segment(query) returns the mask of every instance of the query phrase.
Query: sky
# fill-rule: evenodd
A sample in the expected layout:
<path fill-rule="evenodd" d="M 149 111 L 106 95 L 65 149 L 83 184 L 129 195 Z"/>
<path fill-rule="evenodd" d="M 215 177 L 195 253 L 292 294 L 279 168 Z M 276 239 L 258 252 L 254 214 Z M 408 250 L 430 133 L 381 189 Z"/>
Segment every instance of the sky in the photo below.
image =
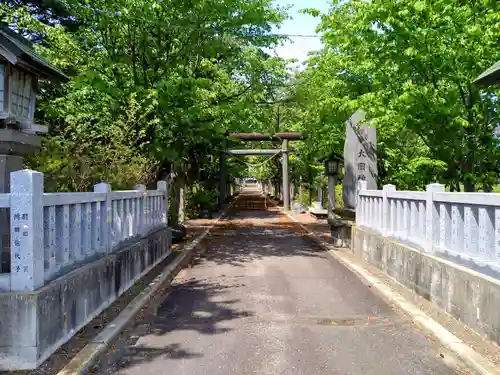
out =
<path fill-rule="evenodd" d="M 329 7 L 329 0 L 274 0 L 274 3 L 280 6 L 292 6 L 288 13 L 293 18 L 284 22 L 280 29 L 273 30 L 273 32 L 281 34 L 308 35 L 315 34 L 315 30 L 319 23 L 319 19 L 309 15 L 298 14 L 300 10 L 306 8 L 314 8 L 320 10 L 322 13 L 327 11 Z M 309 51 L 321 50 L 322 46 L 320 38 L 312 38 L 292 37 L 290 42 L 288 42 L 284 45 L 277 48 L 276 52 L 279 56 L 287 59 L 292 58 L 298 59 L 299 63 L 307 59 L 307 55 Z"/>

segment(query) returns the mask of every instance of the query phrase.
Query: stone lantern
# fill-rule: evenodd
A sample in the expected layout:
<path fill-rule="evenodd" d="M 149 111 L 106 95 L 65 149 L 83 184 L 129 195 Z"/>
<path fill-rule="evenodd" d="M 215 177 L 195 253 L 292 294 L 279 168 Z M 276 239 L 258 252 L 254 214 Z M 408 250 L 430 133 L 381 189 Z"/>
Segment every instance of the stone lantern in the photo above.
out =
<path fill-rule="evenodd" d="M 326 157 L 321 160 L 324 164 L 325 173 L 328 177 L 328 218 L 335 218 L 335 193 L 336 177 L 340 174 L 340 170 L 343 163 L 343 157 L 333 152 Z"/>
<path fill-rule="evenodd" d="M 37 85 L 39 80 L 62 81 L 67 80 L 66 76 L 59 70 L 52 66 L 35 53 L 30 42 L 5 26 L 0 26 L 0 193 L 9 192 L 10 172 L 23 169 L 23 157 L 35 153 L 40 146 L 40 140 L 36 133 L 46 132 L 48 128 L 34 123 Z"/>
<path fill-rule="evenodd" d="M 54 82 L 64 81 L 68 78 L 59 70 L 52 66 L 35 53 L 30 42 L 4 25 L 0 23 L 0 193 L 10 193 L 10 173 L 22 169 L 24 162 L 23 158 L 36 152 L 40 146 L 40 137 L 36 134 L 48 131 L 46 127 L 34 123 L 34 118 L 37 88 L 39 80 L 46 80 Z M 9 218 L 9 212 L 5 209 L 0 209 L 0 228 L 1 272 L 8 272 L 10 259 Z"/>

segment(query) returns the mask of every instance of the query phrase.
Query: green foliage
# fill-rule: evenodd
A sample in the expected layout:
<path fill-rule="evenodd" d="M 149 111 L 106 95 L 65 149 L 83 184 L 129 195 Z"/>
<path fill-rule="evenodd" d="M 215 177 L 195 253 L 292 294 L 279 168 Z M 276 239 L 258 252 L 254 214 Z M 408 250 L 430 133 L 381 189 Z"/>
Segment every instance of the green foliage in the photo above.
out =
<path fill-rule="evenodd" d="M 48 124 L 51 130 L 43 143 L 42 152 L 27 162 L 31 166 L 48 174 L 50 190 L 87 190 L 95 181 L 109 181 L 117 188 L 129 188 L 136 183 L 149 181 L 173 171 L 177 174 L 186 174 L 189 184 L 203 174 L 210 181 L 218 167 L 218 156 L 228 132 L 257 129 L 265 118 L 263 111 L 253 104 L 267 99 L 286 77 L 285 62 L 262 52 L 262 48 L 272 47 L 281 40 L 268 32 L 279 23 L 287 16 L 281 9 L 273 7 L 270 0 L 204 0 L 182 1 L 128 0 L 110 1 L 106 0 L 27 2 L 12 0 L 0 5 L 0 18 L 35 42 L 37 51 L 46 59 L 73 77 L 68 84 L 56 87 L 43 83 L 38 100 L 36 117 L 38 122 Z M 241 167 L 232 164 L 229 172 L 241 173 Z"/>
<path fill-rule="evenodd" d="M 45 176 L 45 191 L 91 191 L 94 184 L 104 181 L 111 184 L 115 190 L 123 190 L 130 189 L 139 182 L 147 184 L 153 182 L 156 165 L 153 161 L 138 153 L 133 149 L 117 141 L 103 144 L 64 139 L 62 135 L 53 135 L 43 139 L 41 152 L 28 160 L 26 164 L 29 168 L 43 172 Z"/>
<path fill-rule="evenodd" d="M 488 0 L 476 2 L 450 1 L 373 1 L 353 0 L 349 1 L 333 1 L 330 10 L 321 16 L 321 24 L 317 30 L 323 33 L 324 49 L 309 59 L 306 69 L 292 77 L 289 88 L 281 92 L 280 130 L 298 130 L 307 134 L 308 140 L 294 145 L 295 151 L 291 158 L 292 179 L 301 181 L 308 188 L 325 185 L 321 180 L 322 168 L 318 160 L 332 152 L 342 154 L 345 140 L 345 122 L 356 109 L 363 108 L 368 114 L 368 119 L 377 127 L 379 186 L 389 183 L 397 185 L 399 189 L 424 189 L 428 183 L 437 182 L 464 186 L 467 191 L 498 185 L 500 148 L 492 130 L 498 125 L 498 87 L 480 88 L 472 83 L 478 74 L 500 58 L 497 42 L 499 35 L 500 3 Z M 305 8 L 304 12 L 318 17 L 318 11 Z M 276 173 L 269 170 L 259 174 L 266 177 Z"/>
<path fill-rule="evenodd" d="M 129 188 L 138 182 L 147 183 L 168 175 L 187 182 L 188 215 L 193 216 L 214 205 L 217 196 L 219 155 L 224 148 L 241 144 L 228 139 L 229 132 L 252 131 L 270 133 L 299 130 L 307 135 L 306 141 L 290 142 L 291 179 L 308 190 L 327 185 L 319 159 L 333 152 L 343 153 L 346 120 L 357 109 L 362 107 L 378 130 L 379 184 L 393 183 L 400 189 L 424 189 L 427 183 L 438 181 L 471 190 L 498 185 L 500 149 L 492 131 L 498 124 L 498 87 L 478 89 L 471 81 L 500 57 L 497 42 L 500 36 L 500 3 L 490 0 L 467 2 L 454 0 L 420 1 L 333 1 L 328 14 L 322 14 L 319 30 L 323 33 L 324 49 L 310 59 L 304 72 L 288 72 L 285 61 L 262 52 L 281 43 L 282 39 L 269 32 L 288 16 L 270 0 L 144 0 L 32 1 L 10 0 L 0 3 L 0 19 L 33 41 L 39 54 L 71 76 L 70 82 L 57 86 L 41 83 L 35 120 L 49 125 L 50 133 L 44 137 L 42 151 L 26 162 L 30 167 L 46 172 L 48 190 L 84 191 L 100 180 L 110 182 L 115 189 Z M 251 176 L 270 181 L 281 175 L 278 157 L 266 162 L 266 157 L 230 158 L 226 167 L 231 178 Z M 304 13 L 320 17 L 316 9 L 305 9 Z M 260 146 L 270 148 L 277 145 L 261 141 Z M 300 200 L 311 199 L 302 192 Z"/>
<path fill-rule="evenodd" d="M 199 183 L 193 183 L 187 190 L 185 198 L 187 203 L 186 206 L 186 214 L 187 218 L 196 218 L 205 214 L 211 215 L 212 213 L 216 211 L 216 205 L 218 197 L 218 191 L 213 187 L 206 187 Z"/>
<path fill-rule="evenodd" d="M 309 207 L 313 199 L 312 195 L 312 191 L 308 189 L 304 189 L 304 188 L 300 190 L 299 191 L 297 198 L 297 202 L 302 206 L 305 207 Z"/>
<path fill-rule="evenodd" d="M 378 128 L 378 142 L 380 183 L 394 183 L 401 188 L 423 188 L 427 183 L 435 181 L 447 182 L 462 181 L 470 191 L 477 183 L 497 184 L 499 148 L 492 131 L 498 122 L 497 113 L 496 88 L 480 90 L 471 83 L 476 76 L 500 57 L 498 47 L 500 7 L 497 1 L 466 2 L 458 1 L 371 1 L 354 0 L 347 2 L 334 1 L 328 14 L 324 14 L 319 28 L 324 34 L 325 49 L 318 55 L 311 58 L 307 70 L 299 75 L 296 97 L 304 113 L 302 124 L 311 137 L 307 147 L 312 156 L 332 150 L 341 153 L 344 138 L 345 120 L 359 107 L 364 108 Z"/>
<path fill-rule="evenodd" d="M 342 185 L 336 185 L 335 188 L 335 203 L 336 209 L 341 210 L 341 212 L 344 208 L 343 193 Z"/>

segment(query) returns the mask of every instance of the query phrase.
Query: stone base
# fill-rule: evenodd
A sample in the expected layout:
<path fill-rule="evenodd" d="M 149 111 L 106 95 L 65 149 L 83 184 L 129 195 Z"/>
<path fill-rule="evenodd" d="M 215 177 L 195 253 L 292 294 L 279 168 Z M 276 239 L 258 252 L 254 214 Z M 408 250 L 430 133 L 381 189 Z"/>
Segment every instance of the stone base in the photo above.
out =
<path fill-rule="evenodd" d="M 171 227 L 172 237 L 172 243 L 181 241 L 185 236 L 186 234 L 186 228 L 184 225 L 180 224 L 179 224 Z"/>
<path fill-rule="evenodd" d="M 353 227 L 353 251 L 366 262 L 373 264 L 404 285 L 419 295 L 429 300 L 486 338 L 500 345 L 500 280 L 482 274 L 446 260 L 442 259 L 405 245 L 365 228 Z"/>
<path fill-rule="evenodd" d="M 34 134 L 30 134 L 14 129 L 2 128 L 0 131 L 0 154 L 5 155 L 9 155 L 26 156 L 31 155 L 39 149 L 41 145 L 41 141 L 40 136 Z"/>
<path fill-rule="evenodd" d="M 307 208 L 298 203 L 294 202 L 291 206 L 291 210 L 298 213 L 306 213 L 308 211 Z"/>
<path fill-rule="evenodd" d="M 328 211 L 324 208 L 322 206 L 320 202 L 314 202 L 310 208 L 309 206 L 309 213 L 314 216 L 319 218 L 328 216 Z"/>
<path fill-rule="evenodd" d="M 329 218 L 328 221 L 330 228 L 334 246 L 340 248 L 351 248 L 351 244 L 352 228 L 353 223 L 351 221 L 336 219 Z"/>
<path fill-rule="evenodd" d="M 151 233 L 146 237 L 127 245 L 106 257 L 77 269 L 53 281 L 36 292 L 13 292 L 0 294 L 0 370 L 24 370 L 35 369 L 77 332 L 112 303 L 136 281 L 166 257 L 171 251 L 171 233 L 169 227 Z"/>
<path fill-rule="evenodd" d="M 355 220 L 356 216 L 356 214 L 355 210 L 350 209 L 346 208 L 345 207 L 342 211 L 342 217 L 350 219 Z"/>

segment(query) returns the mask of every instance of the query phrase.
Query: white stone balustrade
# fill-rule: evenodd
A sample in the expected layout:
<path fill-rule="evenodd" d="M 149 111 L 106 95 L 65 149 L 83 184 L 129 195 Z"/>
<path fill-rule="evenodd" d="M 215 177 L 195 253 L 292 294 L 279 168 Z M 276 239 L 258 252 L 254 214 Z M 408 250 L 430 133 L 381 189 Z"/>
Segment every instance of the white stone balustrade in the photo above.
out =
<path fill-rule="evenodd" d="M 11 273 L 0 274 L 0 291 L 11 291 L 36 290 L 55 278 L 84 263 L 105 255 L 127 241 L 145 236 L 152 231 L 166 227 L 168 214 L 167 181 L 158 181 L 157 190 L 146 190 L 145 186 L 139 184 L 132 191 L 112 191 L 108 184 L 102 183 L 95 185 L 94 192 L 76 193 L 43 193 L 43 174 L 32 170 L 24 170 L 11 173 L 11 194 L 0 194 L 0 208 L 10 208 Z"/>
<path fill-rule="evenodd" d="M 444 191 L 444 185 L 438 184 L 429 184 L 425 192 L 413 191 L 397 191 L 393 185 L 387 185 L 381 190 L 367 190 L 365 184 L 360 183 L 356 215 L 356 225 L 372 229 L 382 234 L 422 248 L 428 253 L 443 254 L 466 261 L 471 261 L 480 266 L 486 266 L 498 271 L 500 267 L 500 193 L 452 193 Z"/>

